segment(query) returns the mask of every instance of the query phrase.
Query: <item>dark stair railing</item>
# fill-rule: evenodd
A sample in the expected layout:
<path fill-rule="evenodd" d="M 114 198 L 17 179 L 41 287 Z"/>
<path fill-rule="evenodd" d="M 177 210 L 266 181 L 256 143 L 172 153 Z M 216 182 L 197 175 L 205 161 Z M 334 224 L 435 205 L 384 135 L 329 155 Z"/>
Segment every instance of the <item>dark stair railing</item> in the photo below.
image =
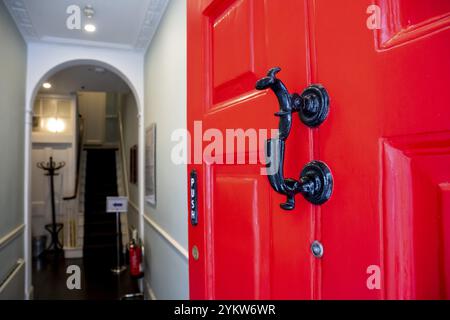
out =
<path fill-rule="evenodd" d="M 71 196 L 63 197 L 63 200 L 66 201 L 73 200 L 77 198 L 78 194 L 79 182 L 80 174 L 80 170 L 81 156 L 83 148 L 84 130 L 84 120 L 80 114 L 78 116 L 76 128 L 77 128 L 77 150 L 76 171 L 76 176 L 75 183 L 74 192 Z"/>

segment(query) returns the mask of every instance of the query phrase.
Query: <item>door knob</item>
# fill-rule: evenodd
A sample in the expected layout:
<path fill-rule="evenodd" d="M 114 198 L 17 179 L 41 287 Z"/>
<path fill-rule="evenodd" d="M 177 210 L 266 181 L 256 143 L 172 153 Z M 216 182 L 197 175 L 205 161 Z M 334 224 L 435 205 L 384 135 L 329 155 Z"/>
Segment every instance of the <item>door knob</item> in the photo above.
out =
<path fill-rule="evenodd" d="M 320 126 L 327 117 L 329 112 L 329 98 L 327 92 L 323 86 L 319 85 L 312 85 L 305 89 L 301 95 L 295 93 L 291 95 L 282 81 L 275 76 L 281 69 L 277 67 L 269 70 L 267 76 L 257 81 L 256 86 L 256 90 L 265 90 L 270 88 L 276 94 L 279 104 L 279 111 L 274 115 L 280 118 L 279 125 L 279 136 L 268 140 L 266 145 L 268 158 L 272 161 L 278 161 L 275 165 L 275 172 L 268 174 L 270 184 L 275 191 L 279 193 L 287 196 L 287 201 L 280 205 L 283 210 L 293 210 L 295 207 L 295 197 L 299 192 L 303 195 L 305 199 L 314 204 L 321 205 L 330 199 L 333 188 L 333 178 L 330 170 L 326 164 L 320 161 L 313 161 L 307 164 L 301 172 L 299 180 L 288 178 L 284 178 L 283 168 L 284 162 L 285 144 L 290 132 L 292 124 L 292 114 L 298 111 L 301 121 L 307 126 L 312 128 Z M 271 163 L 267 165 L 273 167 L 275 163 Z"/>

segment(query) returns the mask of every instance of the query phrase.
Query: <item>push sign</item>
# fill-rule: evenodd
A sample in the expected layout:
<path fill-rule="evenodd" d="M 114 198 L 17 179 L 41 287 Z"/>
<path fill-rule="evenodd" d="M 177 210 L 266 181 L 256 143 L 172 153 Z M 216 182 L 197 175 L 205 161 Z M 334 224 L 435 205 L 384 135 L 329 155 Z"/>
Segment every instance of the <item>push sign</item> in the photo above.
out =
<path fill-rule="evenodd" d="M 128 198 L 126 197 L 107 197 L 107 211 L 108 213 L 127 212 L 128 210 Z"/>
<path fill-rule="evenodd" d="M 194 226 L 198 225 L 198 205 L 197 186 L 197 173 L 195 170 L 190 172 L 190 216 L 191 224 Z"/>

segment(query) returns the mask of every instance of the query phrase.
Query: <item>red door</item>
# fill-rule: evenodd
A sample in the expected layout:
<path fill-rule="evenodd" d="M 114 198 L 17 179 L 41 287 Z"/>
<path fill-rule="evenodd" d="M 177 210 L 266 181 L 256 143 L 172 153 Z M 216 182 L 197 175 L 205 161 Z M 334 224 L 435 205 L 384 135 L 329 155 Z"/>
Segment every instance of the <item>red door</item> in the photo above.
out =
<path fill-rule="evenodd" d="M 384 0 L 377 1 L 361 0 L 334 1 L 330 0 L 189 0 L 188 5 L 188 128 L 191 134 L 191 162 L 188 173 L 196 172 L 191 185 L 195 196 L 188 201 L 198 216 L 198 221 L 189 220 L 190 288 L 192 299 L 381 299 L 450 298 L 450 182 L 450 1 Z M 261 163 L 255 163 L 253 156 L 264 151 L 265 139 L 252 143 L 253 130 L 278 128 L 282 117 L 273 116 L 281 108 L 273 90 L 256 90 L 255 85 L 274 65 L 283 69 L 277 75 L 291 93 L 299 93 L 312 84 L 321 84 L 331 97 L 330 110 L 327 119 L 315 128 L 308 128 L 294 110 L 284 158 L 284 176 L 298 179 L 306 164 L 314 160 L 323 161 L 332 172 L 334 188 L 330 200 L 322 205 L 314 205 L 299 194 L 295 196 L 295 208 L 289 211 L 280 207 L 287 197 L 275 191 L 267 176 L 261 174 Z M 225 148 L 231 141 L 226 129 L 242 129 L 246 134 L 245 153 Z"/>

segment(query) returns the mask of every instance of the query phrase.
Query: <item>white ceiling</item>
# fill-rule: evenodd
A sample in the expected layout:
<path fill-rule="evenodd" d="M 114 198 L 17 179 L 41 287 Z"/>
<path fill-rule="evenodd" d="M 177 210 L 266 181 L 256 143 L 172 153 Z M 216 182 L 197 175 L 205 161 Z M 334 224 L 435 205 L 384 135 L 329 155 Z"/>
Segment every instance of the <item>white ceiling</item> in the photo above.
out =
<path fill-rule="evenodd" d="M 48 79 L 45 79 L 44 82 L 50 82 L 53 88 L 45 89 L 41 86 L 40 93 L 59 94 L 68 94 L 80 91 L 97 91 L 106 92 L 127 93 L 131 92 L 129 86 L 118 76 L 114 73 L 103 68 L 104 72 L 95 72 L 97 66 L 82 65 L 82 66 L 69 67 L 55 74 Z"/>
<path fill-rule="evenodd" d="M 4 0 L 4 1 L 26 41 L 40 41 L 58 43 L 128 49 L 141 51 L 146 49 L 154 34 L 169 0 L 89 0 L 85 1 L 75 0 Z M 92 34 L 83 30 L 69 30 L 66 26 L 66 21 L 69 16 L 66 12 L 67 7 L 71 5 L 78 5 L 81 9 L 81 21 L 82 27 L 87 20 L 82 11 L 86 5 L 92 5 L 95 13 L 92 19 L 98 30 Z"/>

